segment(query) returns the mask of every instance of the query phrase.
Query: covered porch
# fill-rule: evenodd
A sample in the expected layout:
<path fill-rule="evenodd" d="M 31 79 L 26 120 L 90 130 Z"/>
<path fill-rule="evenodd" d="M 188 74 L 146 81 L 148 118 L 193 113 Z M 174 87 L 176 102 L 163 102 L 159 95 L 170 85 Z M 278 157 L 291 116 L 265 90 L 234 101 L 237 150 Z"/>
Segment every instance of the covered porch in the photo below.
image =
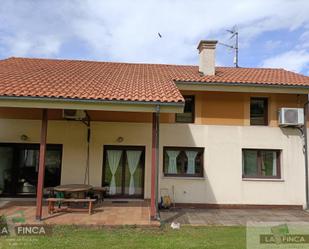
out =
<path fill-rule="evenodd" d="M 109 224 L 112 219 L 115 224 L 147 224 L 157 217 L 157 183 L 158 153 L 160 113 L 163 117 L 168 113 L 180 111 L 178 106 L 170 107 L 157 105 L 134 105 L 129 107 L 125 104 L 121 105 L 92 105 L 86 106 L 79 103 L 73 105 L 49 103 L 42 104 L 40 108 L 32 102 L 12 102 L 1 102 L 2 110 L 6 110 L 10 118 L 1 125 L 12 128 L 11 134 L 2 134 L 0 142 L 11 144 L 18 142 L 24 144 L 38 144 L 39 152 L 37 171 L 37 185 L 35 189 L 36 201 L 24 206 L 25 202 L 12 202 L 3 210 L 14 213 L 18 208 L 25 209 L 28 219 L 47 222 L 61 223 L 68 216 L 67 220 L 70 225 L 75 219 L 80 224 Z M 102 206 L 96 207 L 93 215 L 73 213 L 49 215 L 44 205 L 44 184 L 46 168 L 46 154 L 49 144 L 62 144 L 61 175 L 60 184 L 77 184 L 84 183 L 99 186 L 104 186 L 104 162 L 106 155 L 105 146 L 133 146 L 144 147 L 144 170 L 141 181 L 143 185 L 138 196 L 139 201 L 130 201 L 124 205 L 117 206 L 117 203 L 110 201 L 104 202 Z M 101 123 L 99 112 L 117 115 L 133 113 L 133 116 L 147 117 L 145 123 L 138 124 L 122 122 Z M 63 110 L 86 110 L 87 118 L 80 120 L 65 120 L 61 114 Z M 147 135 L 141 139 L 130 139 L 133 126 L 136 137 Z M 143 127 L 139 135 L 134 126 Z M 31 114 L 31 110 L 39 115 L 39 119 Z M 25 112 L 20 119 L 17 114 Z M 19 132 L 14 135 L 14 128 Z M 116 136 L 117 130 L 121 132 Z M 0 116 L 5 119 L 5 114 Z M 128 216 L 128 210 L 132 212 Z M 12 115 L 12 111 L 17 115 Z M 134 193 L 129 198 L 134 197 Z M 58 132 L 62 133 L 55 136 Z M 125 216 L 129 217 L 128 221 Z"/>

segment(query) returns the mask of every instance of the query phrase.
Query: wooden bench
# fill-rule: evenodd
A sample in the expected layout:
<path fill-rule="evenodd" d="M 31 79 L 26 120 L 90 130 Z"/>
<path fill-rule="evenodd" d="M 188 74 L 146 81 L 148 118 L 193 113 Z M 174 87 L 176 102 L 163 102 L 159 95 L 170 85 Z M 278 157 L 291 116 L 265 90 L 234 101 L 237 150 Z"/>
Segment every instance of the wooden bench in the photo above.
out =
<path fill-rule="evenodd" d="M 97 200 L 95 199 L 83 199 L 65 198 L 47 198 L 48 206 L 48 212 L 49 214 L 53 214 L 56 211 L 84 211 L 87 209 L 83 209 L 69 208 L 70 207 L 64 208 L 55 208 L 54 206 L 56 202 L 61 203 L 88 203 L 88 211 L 89 215 L 91 215 L 93 210 L 93 203 Z"/>
<path fill-rule="evenodd" d="M 102 203 L 104 201 L 104 197 L 108 189 L 108 187 L 93 187 L 91 191 L 92 193 L 93 191 L 94 197 L 96 197 L 99 203 Z"/>

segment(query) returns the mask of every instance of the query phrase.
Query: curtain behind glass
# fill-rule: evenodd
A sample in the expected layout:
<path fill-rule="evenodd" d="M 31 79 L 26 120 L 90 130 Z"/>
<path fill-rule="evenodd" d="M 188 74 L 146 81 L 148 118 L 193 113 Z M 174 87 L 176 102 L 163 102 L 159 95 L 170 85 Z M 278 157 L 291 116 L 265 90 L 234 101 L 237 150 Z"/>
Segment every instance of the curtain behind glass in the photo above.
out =
<path fill-rule="evenodd" d="M 186 154 L 188 159 L 188 163 L 187 172 L 185 173 L 190 174 L 195 174 L 195 159 L 198 153 L 197 151 L 185 151 Z"/>
<path fill-rule="evenodd" d="M 112 176 L 110 184 L 109 192 L 110 190 L 110 195 L 112 195 L 116 194 L 116 189 L 115 174 L 118 168 L 122 153 L 122 151 L 120 150 L 108 150 L 107 153 L 108 162 L 109 166 Z"/>
<path fill-rule="evenodd" d="M 177 156 L 179 155 L 180 151 L 177 151 L 169 150 L 167 151 L 166 151 L 168 155 L 169 159 L 168 164 L 168 174 L 177 174 Z"/>
<path fill-rule="evenodd" d="M 264 176 L 276 176 L 277 174 L 277 163 L 276 152 L 274 151 L 262 151 L 261 154 L 262 172 Z"/>
<path fill-rule="evenodd" d="M 140 158 L 142 151 L 126 151 L 128 164 L 130 173 L 130 180 L 129 191 L 129 195 L 134 195 L 135 193 L 134 175 L 135 172 L 139 163 L 140 159 Z"/>

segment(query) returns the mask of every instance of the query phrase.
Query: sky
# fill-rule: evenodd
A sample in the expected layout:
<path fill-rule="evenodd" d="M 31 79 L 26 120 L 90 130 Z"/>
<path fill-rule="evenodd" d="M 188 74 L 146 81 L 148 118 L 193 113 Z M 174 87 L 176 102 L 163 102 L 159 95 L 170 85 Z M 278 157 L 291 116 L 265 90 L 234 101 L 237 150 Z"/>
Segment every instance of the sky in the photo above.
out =
<path fill-rule="evenodd" d="M 72 59 L 125 62 L 196 65 L 198 61 L 197 44 L 202 39 L 214 39 L 220 42 L 233 45 L 234 41 L 226 30 L 236 26 L 239 33 L 239 67 L 279 67 L 309 75 L 309 0 L 1 0 L 0 11 L 0 59 L 11 57 L 30 57 Z M 233 50 L 217 44 L 216 61 L 217 66 L 233 66 Z"/>

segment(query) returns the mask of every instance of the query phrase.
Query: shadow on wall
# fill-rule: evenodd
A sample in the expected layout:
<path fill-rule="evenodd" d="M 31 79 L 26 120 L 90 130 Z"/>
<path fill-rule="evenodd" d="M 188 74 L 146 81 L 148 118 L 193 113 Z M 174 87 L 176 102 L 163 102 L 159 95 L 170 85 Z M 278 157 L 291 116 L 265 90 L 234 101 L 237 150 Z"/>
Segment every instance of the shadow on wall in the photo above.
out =
<path fill-rule="evenodd" d="M 298 127 L 300 128 L 292 127 L 282 127 L 280 128 L 282 132 L 287 138 L 291 136 L 302 136 L 302 128 Z"/>

